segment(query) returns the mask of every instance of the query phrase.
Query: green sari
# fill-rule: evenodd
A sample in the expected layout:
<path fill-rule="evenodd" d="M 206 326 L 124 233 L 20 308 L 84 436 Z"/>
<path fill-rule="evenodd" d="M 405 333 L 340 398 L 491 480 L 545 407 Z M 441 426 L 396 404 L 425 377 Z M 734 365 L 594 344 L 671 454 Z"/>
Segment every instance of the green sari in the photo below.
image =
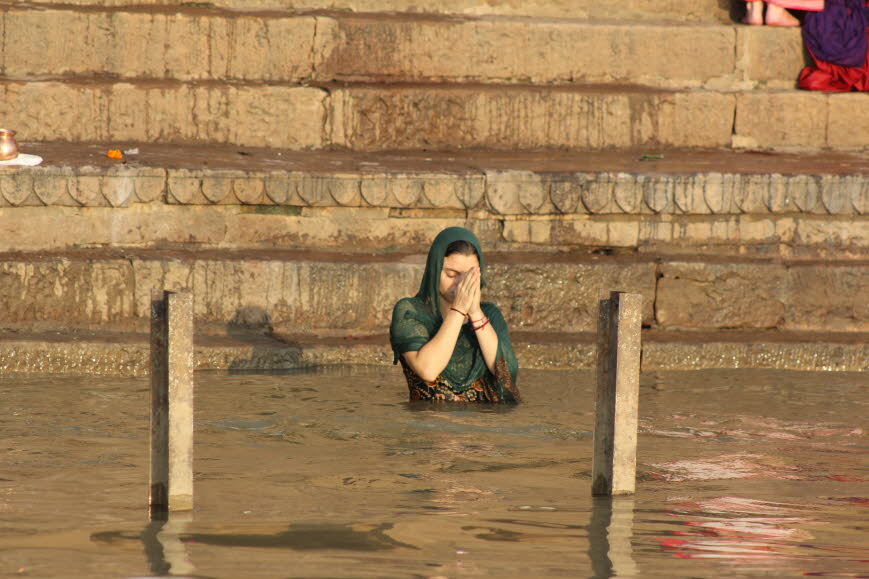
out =
<path fill-rule="evenodd" d="M 394 363 L 402 363 L 412 399 L 516 403 L 521 400 L 516 384 L 518 365 L 504 317 L 494 303 L 482 302 L 480 307 L 498 336 L 498 347 L 494 374 L 488 368 L 471 324 L 464 324 L 457 339 L 455 348 L 448 364 L 434 382 L 427 383 L 418 377 L 406 363 L 401 354 L 419 350 L 435 336 L 444 319 L 440 310 L 439 285 L 446 249 L 452 243 L 460 240 L 468 242 L 476 249 L 481 271 L 481 286 L 485 285 L 483 254 L 477 237 L 469 230 L 459 227 L 451 227 L 441 232 L 435 239 L 429 251 L 425 270 L 417 296 L 401 299 L 394 307 L 390 332 L 390 339 L 395 358 Z"/>

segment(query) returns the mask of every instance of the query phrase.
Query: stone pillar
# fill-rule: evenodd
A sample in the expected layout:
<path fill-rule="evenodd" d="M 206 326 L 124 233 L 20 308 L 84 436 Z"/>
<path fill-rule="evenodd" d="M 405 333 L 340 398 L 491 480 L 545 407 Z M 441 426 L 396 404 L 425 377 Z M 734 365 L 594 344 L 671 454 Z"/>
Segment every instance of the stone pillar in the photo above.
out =
<path fill-rule="evenodd" d="M 152 293 L 150 350 L 151 356 L 151 385 L 150 504 L 152 511 L 170 511 L 189 510 L 193 508 L 193 331 L 192 293 L 187 292 L 165 292 L 156 290 Z"/>
<path fill-rule="evenodd" d="M 620 495 L 631 494 L 635 491 L 638 405 L 641 346 L 642 295 L 611 291 L 610 299 L 600 300 L 597 340 L 597 382 L 595 396 L 594 454 L 592 468 L 592 495 Z"/>

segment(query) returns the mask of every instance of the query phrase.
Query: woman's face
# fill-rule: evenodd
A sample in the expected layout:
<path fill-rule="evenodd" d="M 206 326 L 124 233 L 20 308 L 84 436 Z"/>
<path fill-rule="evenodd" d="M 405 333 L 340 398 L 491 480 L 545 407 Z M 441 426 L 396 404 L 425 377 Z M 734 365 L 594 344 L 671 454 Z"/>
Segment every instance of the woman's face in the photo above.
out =
<path fill-rule="evenodd" d="M 479 267 L 479 261 L 476 255 L 466 255 L 458 253 L 454 253 L 445 257 L 441 274 L 439 291 L 442 298 L 452 304 L 455 300 L 456 292 L 459 285 L 466 274 L 471 270 Z"/>

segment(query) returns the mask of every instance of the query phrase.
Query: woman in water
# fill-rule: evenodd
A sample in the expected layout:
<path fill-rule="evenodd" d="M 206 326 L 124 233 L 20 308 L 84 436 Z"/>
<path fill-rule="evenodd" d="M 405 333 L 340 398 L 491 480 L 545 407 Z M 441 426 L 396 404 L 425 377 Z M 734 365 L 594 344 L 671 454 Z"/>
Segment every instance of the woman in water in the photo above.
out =
<path fill-rule="evenodd" d="M 408 385 L 411 400 L 424 400 L 466 402 L 494 402 L 515 403 L 521 400 L 516 383 L 518 364 L 503 316 L 494 304 L 481 301 L 481 289 L 484 285 L 484 261 L 478 238 L 470 231 L 460 227 L 451 227 L 441 232 L 435 239 L 429 251 L 425 270 L 419 291 L 415 297 L 401 299 L 394 307 L 390 332 L 390 338 L 396 363 L 401 362 Z"/>

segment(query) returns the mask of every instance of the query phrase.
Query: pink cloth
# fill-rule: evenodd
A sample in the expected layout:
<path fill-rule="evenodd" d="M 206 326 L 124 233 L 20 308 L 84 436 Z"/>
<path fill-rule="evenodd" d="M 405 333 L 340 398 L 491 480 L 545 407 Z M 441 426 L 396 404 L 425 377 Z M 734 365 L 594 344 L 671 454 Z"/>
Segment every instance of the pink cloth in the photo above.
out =
<path fill-rule="evenodd" d="M 821 11 L 824 7 L 824 0 L 766 0 L 768 3 L 787 9 L 811 11 Z M 748 1 L 761 1 L 759 0 L 745 0 Z"/>

